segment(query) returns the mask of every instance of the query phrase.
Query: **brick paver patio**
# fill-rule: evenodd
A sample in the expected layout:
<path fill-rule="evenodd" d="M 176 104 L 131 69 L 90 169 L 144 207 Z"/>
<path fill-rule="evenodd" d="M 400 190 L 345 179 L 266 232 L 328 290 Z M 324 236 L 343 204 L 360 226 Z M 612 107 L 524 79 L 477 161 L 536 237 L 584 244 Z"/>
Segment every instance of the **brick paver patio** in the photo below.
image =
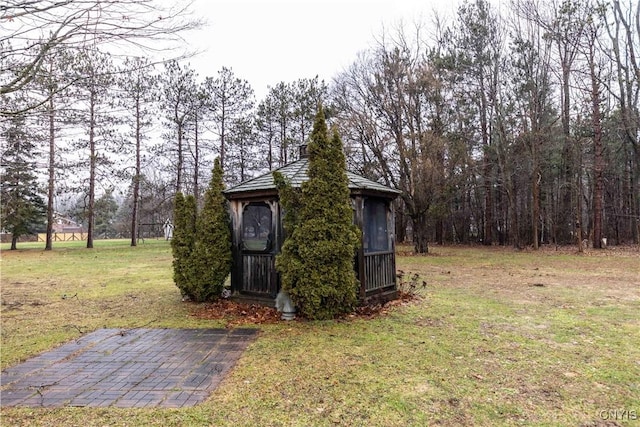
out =
<path fill-rule="evenodd" d="M 179 407 L 192 406 L 204 400 L 217 386 L 235 363 L 249 343 L 256 337 L 258 329 L 136 329 L 130 330 L 102 329 L 3 371 L 0 380 L 1 388 L 0 401 L 2 406 L 54 407 L 73 406 L 101 407 L 105 406 L 126 407 Z"/>

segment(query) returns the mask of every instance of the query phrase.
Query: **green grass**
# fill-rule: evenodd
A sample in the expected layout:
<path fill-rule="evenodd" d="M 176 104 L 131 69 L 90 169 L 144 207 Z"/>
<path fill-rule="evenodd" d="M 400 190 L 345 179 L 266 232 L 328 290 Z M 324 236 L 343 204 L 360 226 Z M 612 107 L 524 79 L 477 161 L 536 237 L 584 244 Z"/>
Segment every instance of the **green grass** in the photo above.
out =
<path fill-rule="evenodd" d="M 124 240 L 114 241 L 96 241 L 94 250 L 83 249 L 82 242 L 59 243 L 53 251 L 43 251 L 41 245 L 23 244 L 18 251 L 2 251 L 1 271 L 2 277 L 2 367 L 15 363 L 65 341 L 76 338 L 81 334 L 100 328 L 160 327 L 201 326 L 202 322 L 189 316 L 187 307 L 182 303 L 178 289 L 171 282 L 171 257 L 168 242 L 150 240 L 136 248 L 130 248 Z"/>
<path fill-rule="evenodd" d="M 300 321 L 258 325 L 262 332 L 221 385 L 204 404 L 184 409 L 1 408 L 1 425 L 63 425 L 100 426 L 109 425 L 204 426 L 208 425 L 281 426 L 531 425 L 536 426 L 597 425 L 605 421 L 598 416 L 601 410 L 635 411 L 640 416 L 640 286 L 640 253 L 608 251 L 581 255 L 565 252 L 514 252 L 508 249 L 437 247 L 427 256 L 400 256 L 397 261 L 399 270 L 418 274 L 428 285 L 418 290 L 420 299 L 391 307 L 386 314 L 370 319 L 357 317 L 325 322 Z M 37 246 L 14 252 L 2 251 L 2 344 L 1 363 L 3 368 L 101 327 L 222 327 L 222 322 L 194 318 L 195 306 L 181 301 L 178 289 L 172 284 L 170 247 L 166 241 L 151 241 L 132 249 L 124 241 L 97 241 L 93 251 L 77 245 L 58 244 L 53 252 L 44 252 Z M 634 425 L 627 419 L 616 421 L 621 425 Z"/>

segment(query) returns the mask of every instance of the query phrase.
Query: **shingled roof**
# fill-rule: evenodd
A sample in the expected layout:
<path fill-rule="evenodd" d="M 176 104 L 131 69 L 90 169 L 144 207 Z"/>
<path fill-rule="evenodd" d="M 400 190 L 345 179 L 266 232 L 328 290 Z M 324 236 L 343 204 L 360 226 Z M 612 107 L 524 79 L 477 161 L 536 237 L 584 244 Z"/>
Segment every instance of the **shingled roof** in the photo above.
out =
<path fill-rule="evenodd" d="M 242 194 L 253 193 L 262 193 L 276 191 L 275 183 L 271 172 L 243 182 L 232 188 L 225 190 L 224 193 L 231 198 L 237 197 Z M 347 170 L 348 185 L 352 192 L 373 193 L 381 193 L 391 197 L 395 197 L 401 192 L 391 188 L 348 171 Z M 289 180 L 292 186 L 299 188 L 303 182 L 308 181 L 308 176 L 307 172 L 309 164 L 308 156 L 296 161 L 288 164 L 276 170 Z"/>

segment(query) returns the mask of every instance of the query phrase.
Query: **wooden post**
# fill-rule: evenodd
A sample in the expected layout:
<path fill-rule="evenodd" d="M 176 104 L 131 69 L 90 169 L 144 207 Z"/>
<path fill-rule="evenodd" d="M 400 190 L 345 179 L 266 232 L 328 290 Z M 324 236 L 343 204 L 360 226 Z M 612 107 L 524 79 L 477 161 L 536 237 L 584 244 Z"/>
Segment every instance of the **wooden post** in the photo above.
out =
<path fill-rule="evenodd" d="M 360 244 L 358 249 L 356 258 L 358 277 L 360 282 L 359 297 L 363 301 L 366 296 L 366 284 L 367 278 L 365 272 L 364 241 L 364 222 L 363 218 L 364 212 L 364 199 L 360 195 L 354 198 L 355 208 L 355 224 L 361 232 Z"/>

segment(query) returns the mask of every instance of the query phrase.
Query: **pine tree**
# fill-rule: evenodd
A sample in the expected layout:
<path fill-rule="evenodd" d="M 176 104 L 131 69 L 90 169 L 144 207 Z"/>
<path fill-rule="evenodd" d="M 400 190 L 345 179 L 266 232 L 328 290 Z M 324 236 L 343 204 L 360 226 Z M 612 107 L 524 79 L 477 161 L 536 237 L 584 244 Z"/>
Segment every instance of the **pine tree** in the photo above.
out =
<path fill-rule="evenodd" d="M 114 225 L 115 219 L 119 206 L 113 194 L 113 188 L 105 190 L 107 191 L 99 198 L 95 202 L 95 234 L 101 238 L 113 238 L 116 233 Z"/>
<path fill-rule="evenodd" d="M 298 205 L 299 211 L 295 217 L 288 218 L 286 222 L 292 230 L 287 230 L 290 234 L 283 246 L 282 251 L 275 262 L 282 277 L 282 287 L 289 295 L 301 313 L 310 319 L 329 319 L 352 310 L 357 300 L 357 281 L 353 267 L 353 259 L 359 240 L 359 232 L 354 224 L 347 178 L 345 157 L 342 148 L 342 142 L 336 130 L 329 139 L 324 113 L 321 106 L 316 116 L 308 148 L 309 152 L 309 180 L 302 184 L 299 198 L 284 190 L 286 211 Z M 283 185 L 276 175 L 276 182 Z"/>
<path fill-rule="evenodd" d="M 86 207 L 87 237 L 86 248 L 94 248 L 96 191 L 98 183 L 104 178 L 113 174 L 114 157 L 117 149 L 114 145 L 114 130 L 119 120 L 114 116 L 112 103 L 113 97 L 114 74 L 115 70 L 110 54 L 93 49 L 79 52 L 74 58 L 74 62 L 71 69 L 83 78 L 76 82 L 74 95 L 79 99 L 76 105 L 76 118 L 78 126 L 83 127 L 87 133 L 74 142 L 73 147 L 85 159 L 76 164 L 82 174 L 88 172 L 88 179 L 82 178 L 82 186 L 86 181 L 88 201 Z"/>
<path fill-rule="evenodd" d="M 196 228 L 196 203 L 195 199 L 191 194 L 185 197 L 182 193 L 178 192 L 175 197 L 174 204 L 174 230 L 171 242 L 173 256 L 174 282 L 181 291 L 182 295 L 189 298 L 192 296 L 193 270 L 191 264 L 191 258 L 195 242 Z"/>
<path fill-rule="evenodd" d="M 3 145 L 2 160 L 4 169 L 1 175 L 1 186 L 0 223 L 3 229 L 12 234 L 11 250 L 16 250 L 17 241 L 20 236 L 36 232 L 45 228 L 44 222 L 46 213 L 46 209 L 43 199 L 38 193 L 37 179 L 34 173 L 35 162 L 34 157 L 35 146 L 25 131 L 26 127 L 24 117 L 17 115 L 10 119 L 9 126 L 2 135 L 7 145 Z"/>
<path fill-rule="evenodd" d="M 197 219 L 197 232 L 192 259 L 192 263 L 194 271 L 193 284 L 191 299 L 195 301 L 203 301 L 216 299 L 221 295 L 225 281 L 230 272 L 232 263 L 231 242 L 231 226 L 227 206 L 227 202 L 222 192 L 224 189 L 222 168 L 219 159 L 215 159 L 211 180 L 205 195 L 204 205 Z"/>

